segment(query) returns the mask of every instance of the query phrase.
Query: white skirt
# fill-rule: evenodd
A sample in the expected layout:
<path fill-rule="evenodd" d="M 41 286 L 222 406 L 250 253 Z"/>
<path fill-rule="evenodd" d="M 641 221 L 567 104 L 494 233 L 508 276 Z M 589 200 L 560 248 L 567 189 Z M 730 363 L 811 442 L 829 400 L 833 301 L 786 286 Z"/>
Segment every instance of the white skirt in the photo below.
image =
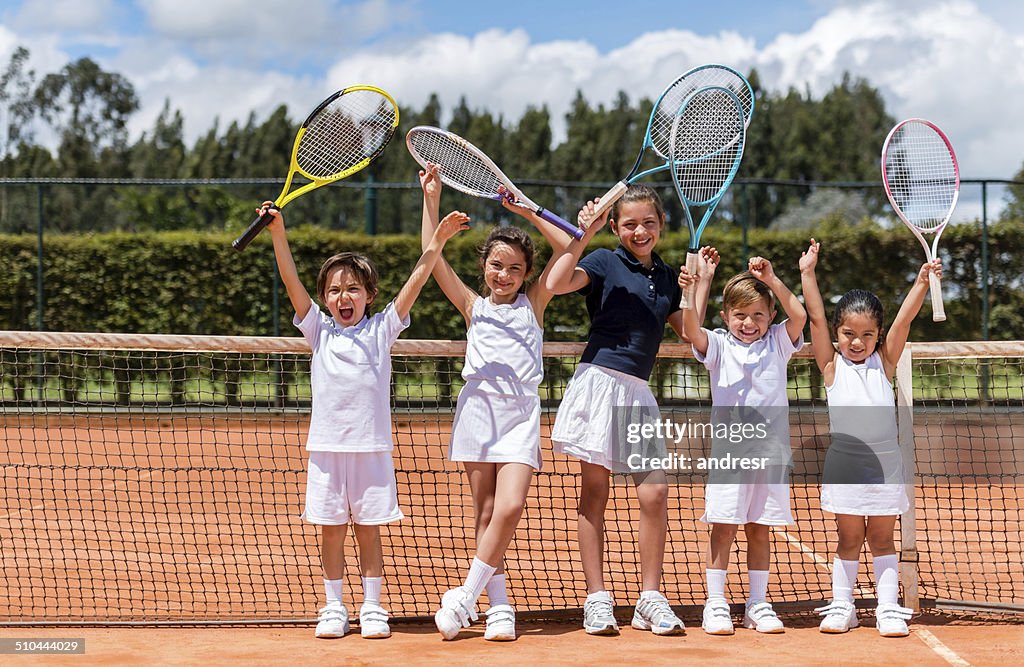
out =
<path fill-rule="evenodd" d="M 896 441 L 866 444 L 834 436 L 826 455 L 821 495 L 821 508 L 831 513 L 861 516 L 893 516 L 902 514 L 909 509 L 909 498 L 907 494 L 905 472 L 900 449 Z"/>
<path fill-rule="evenodd" d="M 904 484 L 831 484 L 823 483 L 821 491 L 821 509 L 836 514 L 845 514 L 857 516 L 892 516 L 901 515 L 909 509 L 909 499 Z"/>
<path fill-rule="evenodd" d="M 540 441 L 540 400 L 537 393 L 526 388 L 526 393 L 520 395 L 500 394 L 482 390 L 479 382 L 469 381 L 459 394 L 448 456 L 451 461 L 471 462 L 522 463 L 541 470 Z"/>
<path fill-rule="evenodd" d="M 641 423 L 660 420 L 660 410 L 646 380 L 622 372 L 587 363 L 579 365 L 574 375 L 569 382 L 558 410 L 552 432 L 553 450 L 618 473 L 639 472 L 628 461 L 630 454 L 639 452 L 630 442 L 630 429 Z M 644 447 L 643 455 L 654 458 L 667 456 L 664 440 L 648 440 L 638 446 Z"/>

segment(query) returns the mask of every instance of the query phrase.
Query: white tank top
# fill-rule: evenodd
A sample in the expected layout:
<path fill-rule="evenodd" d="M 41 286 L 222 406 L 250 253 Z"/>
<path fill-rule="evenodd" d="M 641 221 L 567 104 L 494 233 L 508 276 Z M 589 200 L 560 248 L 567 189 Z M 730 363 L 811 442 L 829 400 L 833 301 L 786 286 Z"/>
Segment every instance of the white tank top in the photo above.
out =
<path fill-rule="evenodd" d="M 478 382 L 481 390 L 507 394 L 522 394 L 525 389 L 535 392 L 543 378 L 542 348 L 543 344 L 543 331 L 537 321 L 531 304 L 526 295 L 521 293 L 512 304 L 493 304 L 489 298 L 480 297 L 474 302 L 471 319 L 467 334 L 467 351 L 462 375 L 465 380 Z"/>
<path fill-rule="evenodd" d="M 885 372 L 880 354 L 876 350 L 863 364 L 854 364 L 840 354 L 836 356 L 834 381 L 831 386 L 826 386 L 826 394 L 829 407 L 830 424 L 833 435 L 849 435 L 867 444 L 896 443 L 898 435 L 893 387 Z"/>

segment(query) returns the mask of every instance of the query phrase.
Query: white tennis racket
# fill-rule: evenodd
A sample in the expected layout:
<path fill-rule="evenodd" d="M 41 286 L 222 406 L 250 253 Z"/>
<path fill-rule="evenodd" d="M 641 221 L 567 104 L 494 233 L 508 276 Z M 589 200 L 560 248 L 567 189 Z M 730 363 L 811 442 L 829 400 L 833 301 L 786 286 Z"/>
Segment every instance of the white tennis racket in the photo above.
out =
<path fill-rule="evenodd" d="M 485 153 L 468 141 L 457 135 L 435 127 L 417 126 L 408 131 L 406 142 L 410 153 L 424 169 L 431 162 L 439 167 L 439 176 L 445 184 L 469 195 L 499 201 L 513 197 L 514 203 L 534 212 L 543 219 L 557 226 L 576 239 L 582 238 L 584 232 L 576 226 L 530 200 L 500 169 Z"/>
<path fill-rule="evenodd" d="M 882 178 L 887 196 L 899 218 L 914 234 L 923 246 L 928 262 L 936 258 L 939 239 L 958 202 L 960 179 L 957 159 L 949 138 L 934 124 L 924 119 L 914 118 L 900 122 L 889 133 L 883 145 L 881 161 Z M 934 321 L 940 322 L 945 320 L 940 280 L 935 274 L 928 274 Z M 925 239 L 925 234 L 933 235 L 931 244 Z"/>
<path fill-rule="evenodd" d="M 633 167 L 627 176 L 602 196 L 593 217 L 597 218 L 615 203 L 625 192 L 629 184 L 647 176 L 669 169 L 672 152 L 671 138 L 676 119 L 684 101 L 697 90 L 714 85 L 730 90 L 740 102 L 743 112 L 743 127 L 749 126 L 754 109 L 754 95 L 748 80 L 734 69 L 720 64 L 708 64 L 693 68 L 674 81 L 663 91 L 654 105 L 645 134 L 644 141 Z M 640 172 L 640 166 L 649 147 L 662 162 L 654 167 Z"/>

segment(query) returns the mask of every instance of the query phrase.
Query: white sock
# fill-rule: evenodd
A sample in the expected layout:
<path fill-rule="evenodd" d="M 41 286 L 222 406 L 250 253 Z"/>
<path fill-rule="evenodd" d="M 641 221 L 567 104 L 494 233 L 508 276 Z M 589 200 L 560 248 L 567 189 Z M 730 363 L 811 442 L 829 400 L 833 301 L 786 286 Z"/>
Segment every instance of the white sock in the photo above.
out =
<path fill-rule="evenodd" d="M 726 601 L 725 593 L 727 570 L 710 569 L 706 569 L 707 595 L 708 601 L 715 600 Z"/>
<path fill-rule="evenodd" d="M 663 597 L 659 590 L 645 590 L 641 591 L 639 599 L 642 601 L 649 598 L 653 598 L 658 599 Z"/>
<path fill-rule="evenodd" d="M 748 570 L 748 578 L 749 590 L 748 605 L 758 604 L 766 601 L 766 597 L 769 575 L 769 570 Z"/>
<path fill-rule="evenodd" d="M 369 604 L 380 605 L 382 585 L 382 577 L 362 577 L 363 589 L 363 604 Z"/>
<path fill-rule="evenodd" d="M 611 602 L 612 598 L 610 594 L 605 590 L 589 593 L 586 599 L 587 602 L 594 601 L 606 601 Z"/>
<path fill-rule="evenodd" d="M 506 587 L 506 578 L 505 574 L 495 574 L 490 578 L 485 587 L 487 593 L 490 606 L 507 605 L 509 604 Z"/>
<path fill-rule="evenodd" d="M 836 556 L 833 561 L 832 580 L 832 596 L 834 601 L 842 601 L 853 602 L 853 592 L 858 575 L 859 565 L 859 560 L 844 560 Z"/>
<path fill-rule="evenodd" d="M 485 588 L 487 583 L 495 573 L 496 567 L 491 566 L 482 561 L 478 558 L 474 557 L 471 567 L 464 584 L 470 591 L 472 596 L 471 603 L 475 603 Z"/>
<path fill-rule="evenodd" d="M 873 559 L 875 579 L 879 604 L 897 604 L 899 592 L 898 557 L 895 553 L 890 555 L 879 556 Z"/>
<path fill-rule="evenodd" d="M 342 600 L 343 586 L 343 579 L 331 580 L 323 579 L 327 604 L 337 603 L 341 604 Z"/>

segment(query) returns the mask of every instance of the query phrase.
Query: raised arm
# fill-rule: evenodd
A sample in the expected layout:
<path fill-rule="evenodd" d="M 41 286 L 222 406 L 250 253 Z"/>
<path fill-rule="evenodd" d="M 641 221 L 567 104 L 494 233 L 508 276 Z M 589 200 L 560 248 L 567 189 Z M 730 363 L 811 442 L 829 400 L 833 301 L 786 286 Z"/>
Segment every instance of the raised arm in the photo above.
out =
<path fill-rule="evenodd" d="M 829 369 L 834 369 L 835 351 L 822 297 L 817 283 L 815 270 L 821 245 L 812 238 L 807 251 L 802 254 L 799 263 L 804 304 L 810 324 L 811 343 L 818 369 L 824 374 L 829 375 Z M 826 377 L 826 384 L 831 385 L 831 377 Z"/>
<path fill-rule="evenodd" d="M 799 300 L 775 273 L 770 261 L 762 257 L 752 257 L 748 263 L 748 268 L 753 276 L 767 285 L 772 291 L 788 318 L 786 324 L 787 335 L 794 344 L 800 339 L 807 317 L 806 312 Z"/>
<path fill-rule="evenodd" d="M 922 265 L 912 286 L 883 340 L 881 352 L 886 373 L 891 378 L 908 339 L 910 326 L 913 320 L 919 312 L 929 291 L 929 273 L 935 273 L 937 278 L 941 278 L 942 270 L 941 259 L 936 259 Z"/>
<path fill-rule="evenodd" d="M 699 254 L 696 295 L 695 301 L 698 323 L 701 327 L 706 320 L 706 310 L 710 297 L 710 292 L 715 272 L 720 262 L 720 255 L 715 247 L 706 246 L 701 248 Z M 669 324 L 680 338 L 685 341 L 690 341 L 685 331 L 684 319 L 685 315 L 682 308 L 669 316 Z M 681 274 L 686 267 L 681 267 Z"/>
<path fill-rule="evenodd" d="M 419 177 L 424 196 L 423 201 L 421 232 L 421 250 L 426 250 L 439 224 L 439 207 L 442 188 L 442 183 L 438 174 L 439 167 L 429 163 L 427 169 L 419 171 Z M 477 297 L 477 293 L 465 284 L 442 255 L 434 266 L 432 273 L 444 293 L 463 316 L 468 327 L 471 315 L 472 306 Z"/>
<path fill-rule="evenodd" d="M 699 268 L 697 275 L 691 274 L 684 265 L 680 271 L 678 282 L 680 289 L 684 291 L 697 284 L 698 301 L 697 308 L 684 308 L 674 315 L 681 314 L 682 322 L 682 333 L 681 337 L 690 342 L 693 349 L 703 355 L 707 353 L 709 343 L 707 331 L 702 327 L 703 310 L 699 308 L 700 304 L 701 282 L 705 281 L 703 270 Z M 707 304 L 707 297 L 710 287 L 706 287 L 705 292 L 704 308 Z M 705 248 L 701 250 L 701 262 L 706 261 L 704 257 Z M 707 282 L 711 283 L 708 277 Z M 717 256 L 717 251 L 713 254 Z"/>
<path fill-rule="evenodd" d="M 565 294 L 579 290 L 590 283 L 589 275 L 577 265 L 585 248 L 607 221 L 607 212 L 595 219 L 593 214 L 599 199 L 594 199 L 583 206 L 578 215 L 579 226 L 586 229 L 584 236 L 580 240 L 572 239 L 558 257 L 554 255 L 545 271 L 545 287 L 554 294 Z"/>
<path fill-rule="evenodd" d="M 410 276 L 395 298 L 394 302 L 396 311 L 400 318 L 404 320 L 407 316 L 438 261 L 445 243 L 458 232 L 468 229 L 467 223 L 470 218 L 463 213 L 453 212 L 445 217 L 433 232 L 431 239 L 412 271 Z"/>
<path fill-rule="evenodd" d="M 270 211 L 273 218 L 267 228 L 271 233 L 277 266 L 291 303 L 299 320 L 303 320 L 308 312 L 312 304 L 312 300 L 300 279 L 290 250 L 283 216 L 281 212 L 273 207 L 273 202 L 265 201 L 257 212 L 260 216 Z"/>
<path fill-rule="evenodd" d="M 547 286 L 547 277 L 557 258 L 563 254 L 574 239 L 555 225 L 542 218 L 531 210 L 518 205 L 504 198 L 501 203 L 505 209 L 522 217 L 538 229 L 547 241 L 551 248 L 551 257 L 539 277 L 527 288 L 527 294 L 539 324 L 543 327 L 543 315 L 547 306 L 554 294 Z M 499 186 L 499 192 L 504 189 Z"/>

